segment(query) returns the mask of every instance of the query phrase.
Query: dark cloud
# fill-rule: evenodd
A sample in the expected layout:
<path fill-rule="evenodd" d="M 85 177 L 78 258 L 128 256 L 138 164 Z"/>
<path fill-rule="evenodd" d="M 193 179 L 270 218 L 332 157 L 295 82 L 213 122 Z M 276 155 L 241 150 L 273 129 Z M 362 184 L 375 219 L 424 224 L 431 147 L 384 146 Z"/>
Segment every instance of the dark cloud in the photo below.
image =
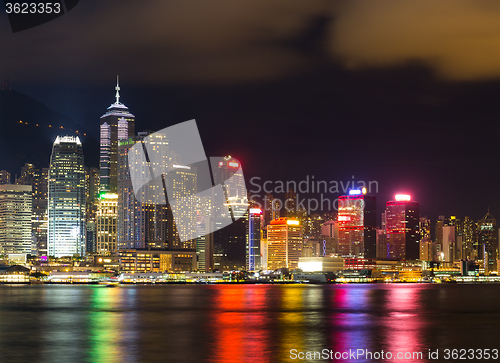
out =
<path fill-rule="evenodd" d="M 500 77 L 500 2 L 493 0 L 474 1 L 468 0 L 449 0 L 435 1 L 431 0 L 413 1 L 388 0 L 383 1 L 362 0 L 347 2 L 339 12 L 338 20 L 332 30 L 331 52 L 342 58 L 346 66 L 353 69 L 369 66 L 385 66 L 399 64 L 412 59 L 422 60 L 436 69 L 439 74 L 449 79 L 468 80 Z"/>

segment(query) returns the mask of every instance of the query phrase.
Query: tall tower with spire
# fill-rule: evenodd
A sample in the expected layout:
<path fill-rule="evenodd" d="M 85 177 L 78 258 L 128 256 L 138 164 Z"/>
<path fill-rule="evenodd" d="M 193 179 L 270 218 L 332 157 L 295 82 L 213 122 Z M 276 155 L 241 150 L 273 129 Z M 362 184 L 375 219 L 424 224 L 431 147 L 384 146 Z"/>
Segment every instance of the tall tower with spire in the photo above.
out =
<path fill-rule="evenodd" d="M 135 116 L 129 112 L 128 108 L 124 104 L 119 101 L 120 95 L 119 79 L 117 75 L 117 83 L 115 88 L 116 92 L 116 101 L 108 107 L 107 111 L 100 119 L 100 192 L 117 193 L 117 171 L 118 141 L 133 137 L 135 132 Z"/>

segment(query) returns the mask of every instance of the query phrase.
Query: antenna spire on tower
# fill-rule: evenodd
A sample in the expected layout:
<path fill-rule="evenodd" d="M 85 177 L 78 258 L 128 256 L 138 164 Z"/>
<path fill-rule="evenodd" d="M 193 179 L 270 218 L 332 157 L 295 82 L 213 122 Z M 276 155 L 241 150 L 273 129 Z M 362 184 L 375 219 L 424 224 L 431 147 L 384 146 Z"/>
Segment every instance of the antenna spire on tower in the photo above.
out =
<path fill-rule="evenodd" d="M 116 96 L 115 94 L 116 100 L 116 104 L 117 104 L 121 103 L 119 101 L 120 96 L 119 93 L 120 88 L 119 85 L 119 77 L 117 74 L 117 84 L 115 88 L 116 92 Z"/>

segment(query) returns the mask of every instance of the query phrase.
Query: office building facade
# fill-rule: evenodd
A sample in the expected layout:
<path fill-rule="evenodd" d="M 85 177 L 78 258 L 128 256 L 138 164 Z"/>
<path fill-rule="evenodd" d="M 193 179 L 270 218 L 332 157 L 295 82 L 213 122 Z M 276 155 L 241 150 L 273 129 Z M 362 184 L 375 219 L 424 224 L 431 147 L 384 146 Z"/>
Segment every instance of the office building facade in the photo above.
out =
<path fill-rule="evenodd" d="M 135 135 L 135 117 L 124 104 L 119 101 L 120 97 L 119 93 L 120 89 L 117 78 L 116 95 L 116 100 L 107 110 L 105 114 L 101 116 L 100 121 L 100 190 L 103 192 L 117 193 L 118 171 L 118 144 L 119 140 L 125 140 Z"/>
<path fill-rule="evenodd" d="M 48 178 L 48 255 L 56 257 L 79 255 L 84 256 L 86 251 L 85 234 L 85 212 L 86 208 L 85 193 L 85 180 L 84 159 L 82 145 L 78 137 L 66 136 L 62 137 L 58 136 L 53 145 Z"/>
<path fill-rule="evenodd" d="M 0 186 L 0 254 L 26 253 L 31 255 L 32 251 L 31 217 L 32 219 L 32 189 L 31 185 L 20 185 L 4 184 Z"/>
<path fill-rule="evenodd" d="M 272 221 L 267 227 L 267 269 L 272 270 L 283 268 L 293 269 L 298 267 L 299 258 L 302 257 L 303 241 L 303 228 L 298 219 L 292 219 L 283 217 Z"/>
<path fill-rule="evenodd" d="M 387 253 L 390 260 L 417 260 L 420 256 L 419 240 L 420 242 L 419 224 L 420 218 L 418 201 L 411 201 L 411 196 L 404 194 L 397 194 L 394 201 L 388 201 L 386 204 L 386 229 L 388 249 Z"/>
<path fill-rule="evenodd" d="M 376 197 L 365 194 L 367 190 L 351 190 L 349 195 L 339 197 L 338 210 L 338 224 L 339 228 L 338 247 L 338 252 L 341 257 L 376 258 Z"/>

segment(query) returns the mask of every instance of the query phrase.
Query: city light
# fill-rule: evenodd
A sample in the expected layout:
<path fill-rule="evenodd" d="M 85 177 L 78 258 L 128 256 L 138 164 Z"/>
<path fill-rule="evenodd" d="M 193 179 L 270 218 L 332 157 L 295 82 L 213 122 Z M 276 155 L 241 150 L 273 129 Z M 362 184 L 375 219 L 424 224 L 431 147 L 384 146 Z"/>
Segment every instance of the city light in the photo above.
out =
<path fill-rule="evenodd" d="M 297 220 L 287 220 L 287 225 L 299 225 L 299 221 Z"/>
<path fill-rule="evenodd" d="M 187 169 L 191 169 L 189 168 L 191 167 L 182 165 L 174 164 L 173 163 L 173 167 L 176 168 Z"/>
<path fill-rule="evenodd" d="M 227 164 L 231 167 L 235 167 L 235 168 L 239 167 L 239 163 L 235 162 L 230 162 Z"/>
<path fill-rule="evenodd" d="M 249 210 L 250 214 L 262 214 L 262 210 L 258 208 L 250 208 Z"/>
<path fill-rule="evenodd" d="M 314 272 L 323 271 L 323 263 L 320 261 L 299 261 L 298 264 L 299 269 L 300 269 L 305 272 Z"/>
<path fill-rule="evenodd" d="M 352 189 L 350 190 L 349 191 L 349 195 L 361 195 L 362 193 L 363 192 L 359 189 Z"/>
<path fill-rule="evenodd" d="M 395 200 L 398 201 L 410 201 L 411 199 L 410 195 L 406 194 L 396 194 L 395 196 Z"/>
<path fill-rule="evenodd" d="M 351 220 L 350 216 L 340 215 L 338 217 L 338 221 L 349 221 Z"/>
<path fill-rule="evenodd" d="M 118 199 L 118 194 L 114 193 L 104 193 L 104 192 L 100 194 L 100 199 Z"/>

